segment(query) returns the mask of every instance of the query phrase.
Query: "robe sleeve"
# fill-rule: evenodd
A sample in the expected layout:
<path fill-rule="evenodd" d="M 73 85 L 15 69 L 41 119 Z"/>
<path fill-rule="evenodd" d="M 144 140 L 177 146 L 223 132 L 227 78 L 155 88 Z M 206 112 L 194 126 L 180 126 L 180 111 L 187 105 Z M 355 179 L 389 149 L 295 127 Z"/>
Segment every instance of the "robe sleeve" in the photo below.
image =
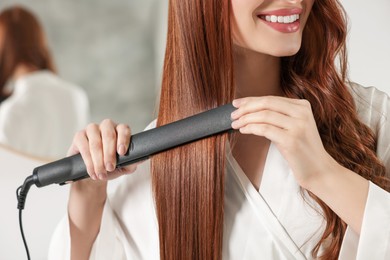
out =
<path fill-rule="evenodd" d="M 340 254 L 340 259 L 343 260 L 355 259 L 359 260 L 370 259 L 390 259 L 390 193 L 389 193 L 370 182 L 369 192 L 365 209 L 360 236 L 349 227 L 347 229 L 344 239 Z"/>
<path fill-rule="evenodd" d="M 390 99 L 387 94 L 373 87 L 363 87 L 355 83 L 351 83 L 351 92 L 354 98 L 359 119 L 364 123 L 371 128 L 375 135 L 377 140 L 377 144 L 376 153 L 378 157 L 386 167 L 386 174 L 389 179 L 390 177 Z"/>
<path fill-rule="evenodd" d="M 112 208 L 109 200 L 107 200 L 104 207 L 100 229 L 99 233 L 93 245 L 90 256 L 90 259 L 96 260 L 113 259 L 124 260 L 126 259 L 123 244 L 121 240 L 124 237 L 120 226 Z M 65 216 L 58 225 L 53 235 L 50 246 L 48 256 L 48 260 L 70 260 L 70 240 L 69 221 L 68 216 Z"/>
<path fill-rule="evenodd" d="M 343 242 L 340 254 L 340 259 L 344 260 L 355 259 L 361 260 L 368 259 L 390 259 L 390 193 L 370 182 L 368 196 L 365 208 L 360 236 L 348 227 Z M 377 137 L 377 155 L 386 168 L 386 174 L 389 179 L 390 177 L 390 99 L 386 94 L 374 88 L 365 88 L 355 85 L 355 97 L 357 97 L 357 103 L 358 111 L 363 121 L 373 130 Z"/>

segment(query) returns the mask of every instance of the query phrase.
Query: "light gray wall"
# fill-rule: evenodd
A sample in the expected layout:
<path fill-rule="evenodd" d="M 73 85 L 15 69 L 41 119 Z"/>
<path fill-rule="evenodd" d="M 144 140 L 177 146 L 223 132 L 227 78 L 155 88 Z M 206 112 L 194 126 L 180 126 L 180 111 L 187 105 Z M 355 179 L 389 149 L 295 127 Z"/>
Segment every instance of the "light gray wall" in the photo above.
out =
<path fill-rule="evenodd" d="M 390 22 L 388 18 L 390 11 L 390 0 L 377 0 L 373 1 L 359 0 L 341 0 L 349 16 L 350 24 L 349 44 L 348 45 L 349 54 L 350 76 L 351 80 L 367 86 L 374 86 L 390 94 L 390 26 Z"/>

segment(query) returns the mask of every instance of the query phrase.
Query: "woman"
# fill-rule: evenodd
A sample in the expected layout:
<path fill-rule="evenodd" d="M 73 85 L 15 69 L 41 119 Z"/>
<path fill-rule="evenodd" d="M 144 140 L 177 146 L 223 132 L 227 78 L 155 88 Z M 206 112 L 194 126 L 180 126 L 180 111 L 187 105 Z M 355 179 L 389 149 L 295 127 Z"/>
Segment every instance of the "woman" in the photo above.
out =
<path fill-rule="evenodd" d="M 322 1 L 306 0 L 273 1 L 269 0 L 195 0 L 189 1 L 171 0 L 169 10 L 168 37 L 157 126 L 230 102 L 238 109 L 232 114 L 233 128 L 240 131 L 234 136 L 225 134 L 203 140 L 162 153 L 138 165 L 114 171 L 115 153 L 124 154 L 128 147 L 130 134 L 129 127 L 106 120 L 99 125 L 91 124 L 75 136 L 68 154 L 81 153 L 91 178 L 72 184 L 67 215 L 55 234 L 50 252 L 51 258 L 94 259 L 321 259 L 385 259 L 390 256 L 389 236 L 390 232 L 390 183 L 389 120 L 390 103 L 386 95 L 372 88 L 367 89 L 355 84 L 346 83 L 346 62 L 345 49 L 346 27 L 342 9 L 337 0 Z M 106 191 L 107 181 L 130 172 L 113 196 L 107 199 Z M 336 69 L 335 60 L 340 57 L 340 72 Z"/>
<path fill-rule="evenodd" d="M 3 10 L 0 14 L 0 143 L 4 144 L 21 151 L 37 156 L 47 158 L 59 158 L 66 154 L 67 148 L 75 132 L 84 127 L 89 117 L 88 98 L 82 89 L 59 78 L 56 74 L 53 62 L 42 27 L 36 17 L 29 11 L 21 7 L 16 6 Z M 9 85 L 13 85 L 13 89 L 10 94 Z"/>

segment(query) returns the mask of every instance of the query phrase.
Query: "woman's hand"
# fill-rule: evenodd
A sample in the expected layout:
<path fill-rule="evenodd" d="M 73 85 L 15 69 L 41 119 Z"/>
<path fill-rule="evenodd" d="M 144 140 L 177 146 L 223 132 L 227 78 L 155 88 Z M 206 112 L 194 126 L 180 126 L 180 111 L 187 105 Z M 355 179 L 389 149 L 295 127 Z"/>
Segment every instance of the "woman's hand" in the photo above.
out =
<path fill-rule="evenodd" d="M 338 163 L 325 151 L 313 115 L 310 104 L 307 100 L 303 100 L 272 96 L 265 97 L 252 97 L 237 99 L 233 101 L 233 105 L 238 109 L 232 113 L 233 122 L 232 127 L 239 130 L 242 134 L 252 134 L 265 137 L 275 143 L 281 153 L 288 162 L 294 174 L 297 181 L 303 188 L 307 188 L 311 181 L 330 170 Z"/>
<path fill-rule="evenodd" d="M 74 182 L 71 187 L 68 206 L 70 237 L 71 235 L 71 259 L 89 259 L 90 251 L 99 231 L 105 202 L 107 197 L 107 180 L 116 178 L 126 173 L 131 173 L 135 171 L 136 166 L 132 165 L 119 169 L 115 169 L 116 161 L 116 153 L 123 155 L 127 152 L 129 146 L 131 133 L 130 129 L 127 125 L 114 123 L 110 120 L 106 119 L 100 125 L 94 124 L 89 124 L 85 129 L 78 132 L 74 137 L 73 142 L 68 152 L 69 156 L 80 152 L 86 166 L 88 174 L 92 178 Z"/>
<path fill-rule="evenodd" d="M 129 146 L 131 133 L 129 126 L 122 124 L 117 124 L 107 118 L 99 124 L 90 124 L 84 129 L 78 132 L 74 137 L 73 142 L 68 152 L 69 156 L 80 152 L 87 169 L 87 171 L 92 180 L 101 180 L 105 181 L 116 178 L 126 173 L 131 173 L 135 171 L 137 165 L 131 165 L 119 169 L 115 169 L 116 161 L 116 153 L 123 156 L 127 151 Z"/>
<path fill-rule="evenodd" d="M 244 98 L 233 101 L 233 105 L 238 108 L 232 115 L 233 120 L 232 127 L 244 134 L 252 134 L 265 137 L 275 143 L 291 168 L 298 183 L 304 188 L 312 192 L 323 201 L 342 219 L 358 233 L 360 233 L 368 194 L 369 184 L 367 180 L 337 163 L 325 150 L 321 141 L 309 102 L 305 100 L 300 100 L 281 97 L 267 96 L 269 97 L 256 97 Z"/>

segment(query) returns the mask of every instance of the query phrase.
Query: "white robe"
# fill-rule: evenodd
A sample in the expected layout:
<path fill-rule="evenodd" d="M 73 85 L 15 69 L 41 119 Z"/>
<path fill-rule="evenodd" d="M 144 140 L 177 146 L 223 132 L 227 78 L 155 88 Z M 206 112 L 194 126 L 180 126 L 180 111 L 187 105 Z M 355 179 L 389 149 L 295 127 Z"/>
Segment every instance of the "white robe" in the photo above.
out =
<path fill-rule="evenodd" d="M 255 189 L 230 152 L 227 151 L 227 165 L 225 189 L 225 218 L 223 244 L 223 259 L 312 259 L 311 251 L 320 238 L 324 228 L 324 219 L 318 211 L 320 207 L 307 195 L 305 201 L 287 163 L 274 144 L 270 144 L 259 192 Z M 114 194 L 110 195 L 105 204 L 100 232 L 93 246 L 90 259 L 159 259 L 158 227 L 150 183 L 150 161 L 146 161 L 140 165 L 135 173 L 121 178 L 121 182 Z M 370 182 L 368 196 L 360 236 L 348 227 L 343 242 L 340 255 L 341 260 L 358 259 L 390 259 L 390 194 Z M 385 164 L 389 174 L 390 164 L 390 120 L 386 120 L 390 113 L 390 104 L 388 96 L 374 88 L 363 88 L 357 85 L 351 85 L 361 119 L 373 129 L 378 137 L 378 155 Z M 70 244 L 68 218 L 64 217 L 53 236 L 48 259 L 69 259 Z"/>

